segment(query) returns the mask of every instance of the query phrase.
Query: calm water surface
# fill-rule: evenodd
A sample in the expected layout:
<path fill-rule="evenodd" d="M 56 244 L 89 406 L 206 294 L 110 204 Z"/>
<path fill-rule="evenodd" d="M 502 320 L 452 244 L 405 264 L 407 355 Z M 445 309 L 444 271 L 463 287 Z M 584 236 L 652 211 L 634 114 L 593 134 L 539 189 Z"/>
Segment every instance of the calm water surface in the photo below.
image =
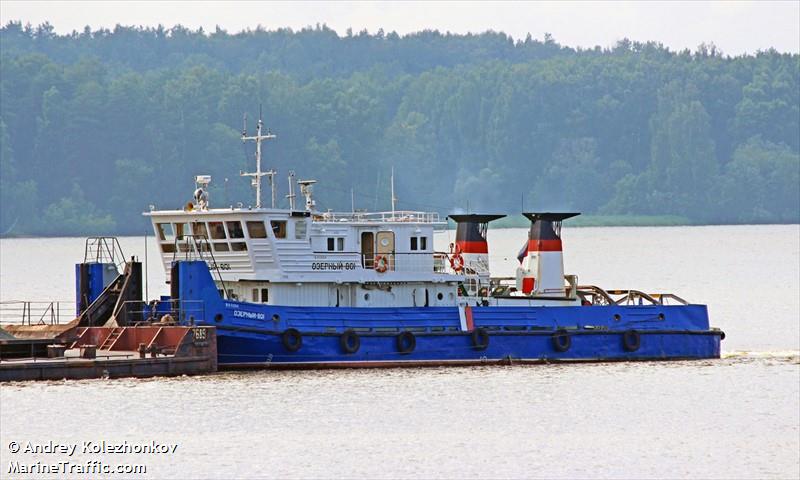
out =
<path fill-rule="evenodd" d="M 0 386 L 0 478 L 61 478 L 57 475 L 8 475 L 8 462 L 65 461 L 145 464 L 149 473 L 129 478 L 462 478 L 670 478 L 799 478 L 800 472 L 800 226 L 764 226 L 645 228 L 564 228 L 566 271 L 579 274 L 582 282 L 613 288 L 631 287 L 654 292 L 674 292 L 694 302 L 708 304 L 713 324 L 727 332 L 721 361 L 338 371 L 232 372 L 192 378 L 11 383 Z M 0 299 L 70 299 L 73 294 L 73 264 L 82 259 L 83 239 L 0 239 Z M 13 441 L 78 443 L 104 440 L 178 443 L 173 455 L 77 455 L 73 458 L 12 454 L 7 447 Z M 525 229 L 490 231 L 491 264 L 495 275 L 513 275 L 515 254 L 526 238 Z M 151 297 L 165 292 L 164 275 L 150 243 L 148 291 Z M 143 238 L 122 238 L 124 253 L 144 258 Z M 453 232 L 436 237 L 437 248 L 445 248 Z"/>

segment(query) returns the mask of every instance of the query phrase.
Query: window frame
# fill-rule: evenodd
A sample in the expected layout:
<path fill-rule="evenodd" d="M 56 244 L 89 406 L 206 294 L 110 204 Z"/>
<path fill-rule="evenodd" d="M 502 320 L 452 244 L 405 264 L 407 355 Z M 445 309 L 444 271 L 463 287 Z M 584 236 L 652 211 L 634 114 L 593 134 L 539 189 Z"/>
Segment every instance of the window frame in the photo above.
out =
<path fill-rule="evenodd" d="M 243 239 L 245 238 L 244 234 L 244 230 L 242 226 L 241 221 L 237 220 L 233 221 L 226 221 L 226 229 L 228 232 L 228 238 L 233 239 Z M 235 226 L 238 225 L 238 230 L 231 231 L 231 223 Z M 236 232 L 240 235 L 235 235 Z"/>
<path fill-rule="evenodd" d="M 264 239 L 268 238 L 268 233 L 265 225 L 263 221 L 259 220 L 252 220 L 244 222 L 247 229 L 248 237 L 252 239 Z"/>

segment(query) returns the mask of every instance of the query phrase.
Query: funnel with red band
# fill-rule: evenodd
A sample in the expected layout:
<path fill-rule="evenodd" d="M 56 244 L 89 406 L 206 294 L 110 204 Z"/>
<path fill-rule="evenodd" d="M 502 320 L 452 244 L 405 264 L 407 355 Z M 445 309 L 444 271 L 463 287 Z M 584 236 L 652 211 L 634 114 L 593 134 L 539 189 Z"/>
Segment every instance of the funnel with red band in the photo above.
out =
<path fill-rule="evenodd" d="M 522 214 L 531 221 L 528 238 L 518 255 L 521 266 L 518 270 L 518 289 L 524 293 L 528 294 L 552 296 L 560 296 L 565 295 L 561 233 L 561 221 L 579 215 L 578 213 L 532 212 Z"/>
<path fill-rule="evenodd" d="M 456 245 L 461 253 L 470 254 L 488 254 L 488 245 L 486 236 L 488 228 L 488 223 L 494 220 L 505 217 L 505 215 L 464 214 L 462 215 L 452 215 L 448 216 L 457 223 L 456 236 Z"/>
<path fill-rule="evenodd" d="M 531 226 L 529 232 L 527 251 L 532 252 L 562 251 L 562 245 L 560 236 L 561 226 L 561 222 L 566 219 L 579 215 L 579 213 L 559 213 L 543 212 L 541 213 L 523 213 L 523 215 L 531 221 Z"/>

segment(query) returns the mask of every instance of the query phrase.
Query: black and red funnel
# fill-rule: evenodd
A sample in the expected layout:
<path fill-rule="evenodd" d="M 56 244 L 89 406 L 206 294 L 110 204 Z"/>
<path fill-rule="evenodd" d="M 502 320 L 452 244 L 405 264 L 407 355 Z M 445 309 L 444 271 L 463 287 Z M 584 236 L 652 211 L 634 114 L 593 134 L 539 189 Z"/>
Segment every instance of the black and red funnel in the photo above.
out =
<path fill-rule="evenodd" d="M 531 212 L 522 214 L 531 221 L 531 226 L 529 232 L 527 251 L 562 251 L 562 247 L 560 235 L 562 221 L 566 219 L 580 215 L 580 213 Z"/>
<path fill-rule="evenodd" d="M 456 236 L 456 247 L 460 253 L 469 254 L 488 254 L 487 231 L 489 222 L 505 217 L 505 215 L 475 214 L 449 215 L 449 217 L 457 223 Z"/>

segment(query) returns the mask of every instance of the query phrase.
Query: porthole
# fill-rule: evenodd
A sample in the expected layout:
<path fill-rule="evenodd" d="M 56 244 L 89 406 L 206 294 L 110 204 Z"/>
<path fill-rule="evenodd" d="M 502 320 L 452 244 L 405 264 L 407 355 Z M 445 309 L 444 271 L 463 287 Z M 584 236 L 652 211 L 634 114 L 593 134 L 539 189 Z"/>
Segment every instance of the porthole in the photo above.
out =
<path fill-rule="evenodd" d="M 364 299 L 365 301 L 369 301 L 370 297 L 370 294 L 369 293 L 365 293 L 364 295 Z"/>
<path fill-rule="evenodd" d="M 276 313 L 272 315 L 272 319 L 275 323 L 276 322 L 280 321 L 280 315 Z"/>
<path fill-rule="evenodd" d="M 619 322 L 621 320 L 621 316 L 618 314 L 614 314 L 613 319 L 615 320 L 613 321 Z"/>
<path fill-rule="evenodd" d="M 221 313 L 217 313 L 214 317 L 215 322 L 220 322 L 223 320 L 223 316 Z"/>
<path fill-rule="evenodd" d="M 443 300 L 444 296 L 442 292 L 440 292 L 437 294 L 437 298 L 439 301 Z"/>

